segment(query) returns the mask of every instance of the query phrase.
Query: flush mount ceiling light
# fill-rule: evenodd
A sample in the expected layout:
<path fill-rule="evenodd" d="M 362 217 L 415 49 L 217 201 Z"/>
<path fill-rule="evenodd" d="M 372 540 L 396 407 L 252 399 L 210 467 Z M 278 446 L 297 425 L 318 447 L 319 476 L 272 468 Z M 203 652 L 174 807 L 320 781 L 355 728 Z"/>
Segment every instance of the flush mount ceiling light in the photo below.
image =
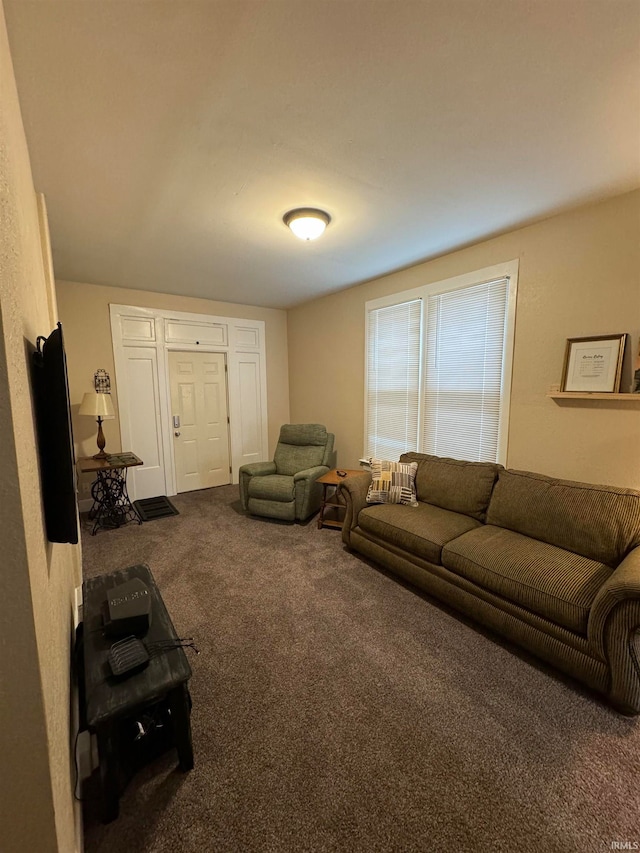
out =
<path fill-rule="evenodd" d="M 307 241 L 314 240 L 321 236 L 331 220 L 329 214 L 322 210 L 310 208 L 299 208 L 290 211 L 284 215 L 283 221 L 299 239 Z"/>

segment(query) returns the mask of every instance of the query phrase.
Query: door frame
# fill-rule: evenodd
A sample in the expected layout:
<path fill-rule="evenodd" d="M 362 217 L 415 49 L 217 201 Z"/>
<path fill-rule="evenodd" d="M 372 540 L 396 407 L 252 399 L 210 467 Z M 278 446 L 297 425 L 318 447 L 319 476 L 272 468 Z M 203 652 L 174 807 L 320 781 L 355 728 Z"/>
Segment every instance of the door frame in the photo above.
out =
<path fill-rule="evenodd" d="M 118 387 L 127 387 L 126 351 L 128 347 L 155 349 L 157 354 L 157 392 L 159 404 L 159 418 L 156 422 L 156 431 L 160 444 L 166 496 L 176 495 L 175 463 L 172 435 L 168 355 L 169 351 L 224 353 L 226 366 L 231 476 L 231 483 L 238 483 L 240 466 L 249 462 L 265 460 L 268 455 L 268 425 L 265 321 L 117 304 L 109 305 L 114 358 L 121 446 L 125 450 L 132 449 L 128 415 L 129 393 L 117 394 Z M 250 441 L 247 425 L 246 389 L 243 385 L 242 366 L 249 362 L 253 364 L 255 379 L 253 391 L 257 426 Z M 214 329 L 219 339 L 211 343 L 196 343 L 195 336 L 201 337 L 202 325 Z M 183 338 L 179 341 L 167 340 L 178 325 L 187 338 L 194 329 L 193 342 Z M 131 468 L 128 489 L 132 500 L 136 499 L 135 469 Z"/>
<path fill-rule="evenodd" d="M 225 375 L 225 390 L 227 401 L 227 439 L 229 455 L 229 483 L 233 483 L 233 471 L 230 424 L 231 420 L 228 369 L 228 354 L 224 350 L 199 346 L 186 347 L 176 344 L 166 346 L 166 374 L 170 429 L 168 434 L 171 439 L 174 430 L 172 423 L 169 354 L 173 352 L 191 352 L 220 354 L 224 357 Z M 170 439 L 170 445 L 171 464 L 169 470 L 171 474 L 173 487 L 172 495 L 178 494 L 175 461 L 175 442 Z M 165 474 L 165 479 L 168 485 L 168 479 Z"/>

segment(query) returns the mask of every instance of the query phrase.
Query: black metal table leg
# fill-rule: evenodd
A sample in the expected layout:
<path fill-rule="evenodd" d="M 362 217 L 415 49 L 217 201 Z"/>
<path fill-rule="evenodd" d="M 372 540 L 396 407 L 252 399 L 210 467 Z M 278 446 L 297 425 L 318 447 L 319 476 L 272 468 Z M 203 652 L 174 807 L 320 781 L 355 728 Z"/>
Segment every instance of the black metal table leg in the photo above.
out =
<path fill-rule="evenodd" d="M 141 520 L 129 499 L 126 484 L 127 468 L 120 469 L 112 468 L 111 470 L 97 471 L 97 478 L 92 486 L 91 492 L 94 503 L 88 516 L 95 522 L 91 534 L 96 535 L 98 528 L 110 529 L 119 527 L 133 521 L 142 524 Z"/>

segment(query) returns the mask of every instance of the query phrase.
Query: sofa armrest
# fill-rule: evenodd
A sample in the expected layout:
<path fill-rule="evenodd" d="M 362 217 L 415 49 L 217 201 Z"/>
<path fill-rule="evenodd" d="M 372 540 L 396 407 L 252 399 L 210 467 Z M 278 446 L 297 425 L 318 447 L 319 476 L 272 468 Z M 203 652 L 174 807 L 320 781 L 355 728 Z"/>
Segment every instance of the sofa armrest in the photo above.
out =
<path fill-rule="evenodd" d="M 636 548 L 627 555 L 599 591 L 591 608 L 588 624 L 588 638 L 598 655 L 608 662 L 612 678 L 610 697 L 615 704 L 623 710 L 638 713 L 640 707 L 640 548 Z"/>
<path fill-rule="evenodd" d="M 640 608 L 640 548 L 636 548 L 628 554 L 603 585 L 597 594 L 591 607 L 588 624 L 588 638 L 600 651 L 604 653 L 603 641 L 604 631 L 606 623 L 619 607 L 621 603 L 636 600 Z M 640 615 L 637 627 L 640 628 Z"/>
<path fill-rule="evenodd" d="M 249 482 L 252 476 L 264 476 L 276 473 L 276 465 L 274 461 L 261 462 L 245 464 L 239 468 L 239 479 L 241 503 L 243 510 L 248 511 L 248 488 Z"/>
<path fill-rule="evenodd" d="M 363 473 L 349 476 L 340 483 L 338 490 L 339 494 L 345 500 L 346 511 L 342 529 L 342 537 L 345 544 L 350 547 L 350 533 L 357 525 L 359 512 L 367 506 L 366 497 L 372 478 L 371 472 L 363 471 Z"/>

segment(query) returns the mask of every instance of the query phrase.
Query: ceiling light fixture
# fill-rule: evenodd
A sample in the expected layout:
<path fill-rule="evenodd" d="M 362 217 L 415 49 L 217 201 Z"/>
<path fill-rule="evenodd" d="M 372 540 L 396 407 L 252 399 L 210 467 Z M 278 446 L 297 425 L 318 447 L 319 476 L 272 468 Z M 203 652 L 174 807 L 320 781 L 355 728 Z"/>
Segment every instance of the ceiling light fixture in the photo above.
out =
<path fill-rule="evenodd" d="M 306 241 L 314 240 L 321 236 L 332 219 L 327 212 L 318 209 L 308 208 L 299 208 L 290 211 L 284 215 L 283 221 L 299 239 Z"/>

